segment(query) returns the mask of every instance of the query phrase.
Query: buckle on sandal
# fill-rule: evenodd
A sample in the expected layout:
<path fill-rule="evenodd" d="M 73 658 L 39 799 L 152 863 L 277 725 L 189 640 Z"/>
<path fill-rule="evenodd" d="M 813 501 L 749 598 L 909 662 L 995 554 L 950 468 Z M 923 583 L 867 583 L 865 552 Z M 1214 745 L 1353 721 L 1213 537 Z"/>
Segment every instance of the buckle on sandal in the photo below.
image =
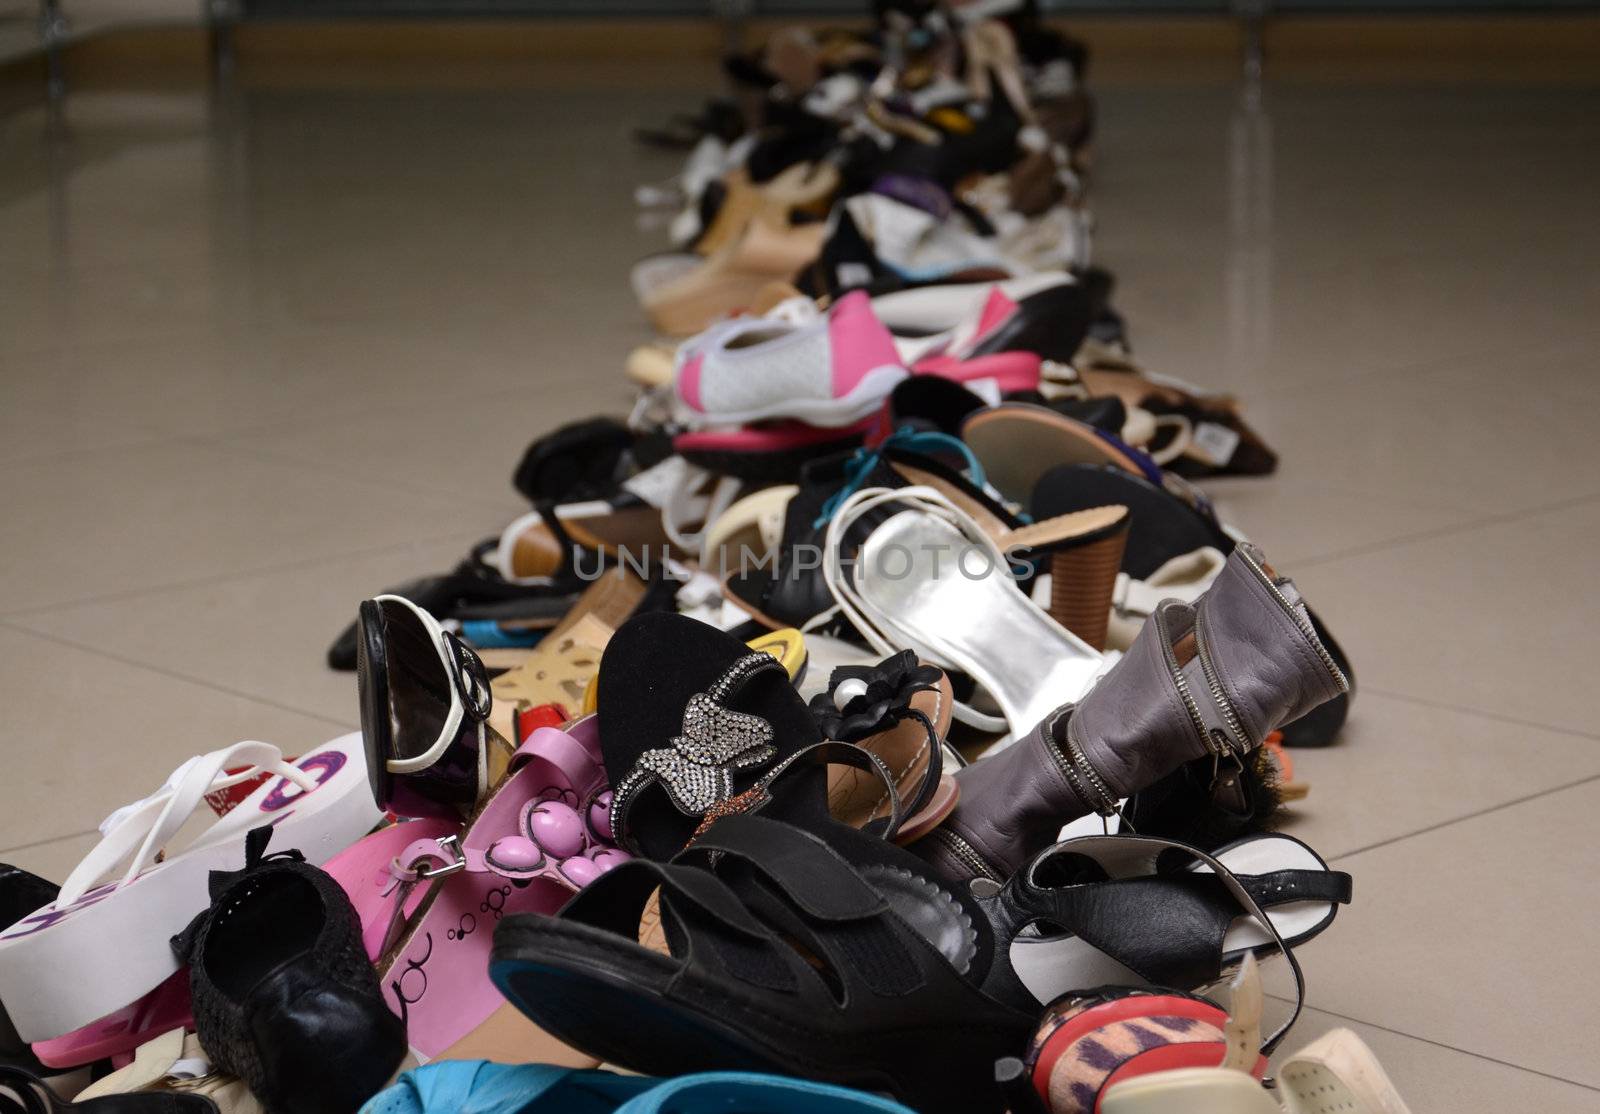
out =
<path fill-rule="evenodd" d="M 429 880 L 454 874 L 467 869 L 467 861 L 459 841 L 459 836 L 453 834 L 436 840 L 437 844 L 447 860 L 443 865 L 434 867 L 421 860 L 415 868 L 415 875 L 420 880 Z"/>

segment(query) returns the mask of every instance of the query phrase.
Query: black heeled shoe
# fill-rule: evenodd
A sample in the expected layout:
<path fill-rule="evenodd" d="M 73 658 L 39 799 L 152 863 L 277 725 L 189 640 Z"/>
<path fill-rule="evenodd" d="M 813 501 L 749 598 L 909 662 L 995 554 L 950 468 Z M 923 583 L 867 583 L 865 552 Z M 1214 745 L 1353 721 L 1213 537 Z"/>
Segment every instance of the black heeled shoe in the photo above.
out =
<path fill-rule="evenodd" d="M 454 634 L 444 631 L 432 615 L 400 596 L 386 595 L 361 602 L 358 614 L 358 692 L 368 774 L 376 805 L 406 816 L 449 815 L 454 811 L 469 813 L 484 794 L 491 779 L 490 749 L 502 742 L 486 724 L 491 704 L 489 682 L 481 659 Z"/>
<path fill-rule="evenodd" d="M 351 1114 L 391 1079 L 406 1054 L 405 1024 L 388 1009 L 362 943 L 359 919 L 347 896 L 328 874 L 303 862 L 297 850 L 264 856 L 273 829 L 261 826 L 248 834 L 245 869 L 211 874 L 212 905 L 172 941 L 175 953 L 189 965 L 196 1034 L 215 1067 L 241 1078 L 271 1114 Z"/>

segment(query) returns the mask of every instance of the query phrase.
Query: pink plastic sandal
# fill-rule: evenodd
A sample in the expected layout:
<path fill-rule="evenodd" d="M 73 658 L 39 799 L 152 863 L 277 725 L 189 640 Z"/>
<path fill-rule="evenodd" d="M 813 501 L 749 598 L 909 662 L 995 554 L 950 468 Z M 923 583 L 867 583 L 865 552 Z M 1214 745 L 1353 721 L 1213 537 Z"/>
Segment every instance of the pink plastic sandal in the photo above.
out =
<path fill-rule="evenodd" d="M 382 894 L 388 912 L 373 921 L 384 923 L 384 956 L 377 962 L 383 991 L 392 1009 L 406 1022 L 410 1047 L 419 1060 L 433 1059 L 487 1019 L 504 1002 L 486 974 L 494 924 L 506 915 L 526 912 L 555 913 L 573 893 L 630 856 L 613 846 L 609 818 L 610 795 L 598 743 L 596 721 L 591 715 L 565 731 L 540 727 L 517 750 L 508 776 L 484 804 L 465 835 L 415 839 L 392 860 Z"/>
<path fill-rule="evenodd" d="M 394 920 L 396 903 L 390 895 L 394 885 L 392 867 L 408 847 L 419 842 L 444 840 L 460 834 L 460 823 L 440 817 L 428 817 L 400 821 L 372 833 L 330 859 L 323 868 L 345 891 L 357 913 L 362 927 L 363 943 L 369 959 L 376 963 L 381 957 Z M 403 917 L 413 916 L 428 890 L 424 887 L 415 890 L 400 910 Z"/>
<path fill-rule="evenodd" d="M 135 1002 L 89 1025 L 58 1037 L 33 1043 L 32 1050 L 41 1063 L 52 1068 L 71 1068 L 101 1060 L 128 1056 L 149 1040 L 173 1029 L 193 1027 L 188 972 L 186 968 L 174 973 L 155 989 Z"/>

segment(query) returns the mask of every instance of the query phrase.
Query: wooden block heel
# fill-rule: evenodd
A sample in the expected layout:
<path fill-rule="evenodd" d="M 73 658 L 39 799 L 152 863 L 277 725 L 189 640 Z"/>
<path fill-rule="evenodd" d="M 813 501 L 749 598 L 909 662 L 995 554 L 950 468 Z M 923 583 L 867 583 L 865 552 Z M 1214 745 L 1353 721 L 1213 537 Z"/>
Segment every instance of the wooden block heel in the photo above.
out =
<path fill-rule="evenodd" d="M 1106 536 L 1083 544 L 1057 550 L 1051 556 L 1050 564 L 1052 580 L 1048 612 L 1059 623 L 1096 650 L 1103 650 L 1106 644 L 1111 602 L 1127 539 L 1128 518 L 1124 517 L 1119 527 Z"/>
<path fill-rule="evenodd" d="M 1059 515 L 1005 533 L 997 540 L 1007 552 L 1020 551 L 1031 557 L 1049 556 L 1051 577 L 1050 617 L 1094 650 L 1105 649 L 1113 595 L 1126 544 L 1131 517 L 1126 505 L 1105 505 Z"/>

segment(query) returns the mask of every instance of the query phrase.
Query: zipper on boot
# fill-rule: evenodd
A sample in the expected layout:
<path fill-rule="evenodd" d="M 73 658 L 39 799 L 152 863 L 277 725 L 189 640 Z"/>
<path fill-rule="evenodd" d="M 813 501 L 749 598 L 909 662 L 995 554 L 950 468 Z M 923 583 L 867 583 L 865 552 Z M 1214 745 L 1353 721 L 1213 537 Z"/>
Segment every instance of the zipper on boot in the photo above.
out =
<path fill-rule="evenodd" d="M 1001 884 L 1006 880 L 1000 876 L 971 844 L 947 826 L 941 826 L 925 837 L 927 841 L 935 843 L 944 848 L 950 855 L 971 872 L 974 878 L 983 878 Z"/>
<path fill-rule="evenodd" d="M 1214 702 L 1231 738 L 1224 745 L 1236 757 L 1244 756 L 1255 745 L 1247 736 L 1236 707 L 1221 683 L 1220 672 L 1216 666 L 1209 650 L 1209 642 L 1205 629 L 1206 623 L 1204 609 L 1199 609 L 1196 614 L 1195 635 L 1197 654 Z"/>
<path fill-rule="evenodd" d="M 1297 626 L 1309 641 L 1341 693 L 1349 691 L 1349 683 L 1316 632 L 1303 608 L 1297 611 L 1272 578 L 1248 550 L 1248 546 L 1240 545 L 1235 550 L 1265 586 L 1284 612 Z"/>
<path fill-rule="evenodd" d="M 1076 719 L 1069 716 L 1064 733 L 1063 746 L 1058 746 L 1053 738 L 1048 740 L 1052 756 L 1059 770 L 1081 800 L 1088 804 L 1103 818 L 1119 814 L 1118 801 L 1090 762 L 1077 738 L 1075 729 Z"/>
<path fill-rule="evenodd" d="M 1178 661 L 1164 619 L 1159 611 L 1154 618 L 1161 617 L 1159 633 L 1163 656 L 1171 678 L 1187 713 L 1190 725 L 1204 750 L 1219 760 L 1227 749 L 1218 747 L 1210 732 L 1191 691 L 1188 679 Z"/>

